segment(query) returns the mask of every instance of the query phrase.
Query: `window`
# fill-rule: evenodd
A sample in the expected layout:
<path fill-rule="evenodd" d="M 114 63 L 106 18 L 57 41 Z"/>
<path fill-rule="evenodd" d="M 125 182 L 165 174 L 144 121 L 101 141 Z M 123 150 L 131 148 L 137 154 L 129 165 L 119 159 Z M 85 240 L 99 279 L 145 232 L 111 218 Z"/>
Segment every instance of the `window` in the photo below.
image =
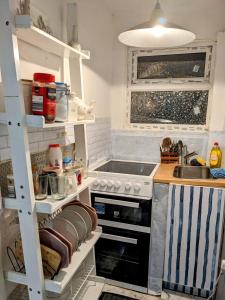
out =
<path fill-rule="evenodd" d="M 211 66 L 213 50 L 213 45 L 208 46 L 202 46 L 168 50 L 137 50 L 132 48 L 129 52 L 128 71 L 128 92 L 127 119 L 128 127 L 137 128 L 161 128 L 166 129 L 179 128 L 203 130 L 207 130 L 208 111 L 208 107 L 210 100 Z"/>
<path fill-rule="evenodd" d="M 131 92 L 131 104 L 130 123 L 137 124 L 143 123 L 164 124 L 178 124 L 185 125 L 189 124 L 194 125 L 206 125 L 208 98 L 208 91 L 198 90 L 200 91 L 160 91 L 156 92 L 148 91 L 141 91 Z"/>

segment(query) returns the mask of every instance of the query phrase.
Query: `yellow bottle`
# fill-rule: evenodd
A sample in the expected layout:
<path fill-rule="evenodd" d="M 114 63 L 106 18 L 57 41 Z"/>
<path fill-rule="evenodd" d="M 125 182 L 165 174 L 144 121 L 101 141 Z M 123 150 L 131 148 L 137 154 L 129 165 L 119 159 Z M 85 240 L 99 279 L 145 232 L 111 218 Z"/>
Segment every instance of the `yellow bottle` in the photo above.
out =
<path fill-rule="evenodd" d="M 216 142 L 212 148 L 210 155 L 210 167 L 213 168 L 219 168 L 221 167 L 222 159 L 222 152 L 220 148 L 218 143 Z"/>

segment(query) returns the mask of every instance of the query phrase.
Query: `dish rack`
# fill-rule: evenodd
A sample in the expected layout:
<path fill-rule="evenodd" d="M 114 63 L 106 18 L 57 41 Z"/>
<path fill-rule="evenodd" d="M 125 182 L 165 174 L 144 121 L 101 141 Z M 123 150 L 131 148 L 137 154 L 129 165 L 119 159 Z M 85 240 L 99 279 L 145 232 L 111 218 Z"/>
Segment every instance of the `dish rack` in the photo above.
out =
<path fill-rule="evenodd" d="M 27 299 L 34 300 L 45 300 L 48 293 L 53 293 L 62 298 L 65 290 L 68 285 L 75 282 L 71 299 L 98 299 L 104 285 L 104 279 L 95 277 L 95 259 L 94 246 L 101 235 L 101 228 L 92 233 L 91 237 L 81 246 L 80 252 L 75 252 L 69 266 L 61 270 L 54 280 L 44 279 L 38 229 L 38 214 L 52 215 L 76 197 L 81 201 L 91 205 L 90 194 L 90 187 L 93 181 L 91 177 L 86 179 L 76 192 L 63 200 L 57 202 L 50 198 L 40 202 L 35 201 L 33 185 L 27 127 L 40 128 L 50 128 L 74 126 L 75 136 L 79 142 L 76 146 L 77 158 L 82 160 L 86 167 L 88 160 L 86 141 L 86 124 L 92 121 L 45 124 L 43 116 L 26 115 L 20 73 L 20 60 L 18 39 L 23 41 L 35 47 L 43 46 L 42 50 L 54 55 L 61 59 L 62 65 L 62 76 L 61 81 L 66 82 L 71 86 L 71 91 L 76 93 L 83 100 L 84 90 L 82 71 L 82 60 L 90 57 L 89 52 L 75 49 L 33 26 L 30 16 L 26 15 L 14 16 L 16 1 L 2 0 L 0 4 L 0 63 L 2 81 L 4 88 L 4 100 L 6 111 L 0 113 L 0 124 L 7 126 L 8 132 L 12 163 L 12 169 L 15 181 L 16 199 L 11 199 L 6 197 L 2 198 L 3 207 L 15 211 L 18 216 L 25 264 L 26 274 L 8 270 L 3 270 L 3 264 L 2 257 L 0 257 L 0 280 L 1 300 L 6 300 L 8 297 L 7 282 L 13 283 L 27 293 Z M 69 72 L 72 67 L 77 72 Z M 0 240 L 4 238 L 0 232 Z"/>

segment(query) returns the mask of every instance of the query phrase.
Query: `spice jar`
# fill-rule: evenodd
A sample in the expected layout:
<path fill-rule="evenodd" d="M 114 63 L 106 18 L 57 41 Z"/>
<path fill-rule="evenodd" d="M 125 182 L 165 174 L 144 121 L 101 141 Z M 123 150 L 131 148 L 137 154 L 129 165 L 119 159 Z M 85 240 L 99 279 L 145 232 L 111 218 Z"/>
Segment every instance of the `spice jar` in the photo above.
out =
<path fill-rule="evenodd" d="M 56 115 L 56 93 L 55 76 L 51 74 L 41 73 L 34 73 L 33 77 L 32 96 L 32 113 L 36 115 L 43 115 L 45 118 L 46 122 L 50 123 L 54 122 Z"/>

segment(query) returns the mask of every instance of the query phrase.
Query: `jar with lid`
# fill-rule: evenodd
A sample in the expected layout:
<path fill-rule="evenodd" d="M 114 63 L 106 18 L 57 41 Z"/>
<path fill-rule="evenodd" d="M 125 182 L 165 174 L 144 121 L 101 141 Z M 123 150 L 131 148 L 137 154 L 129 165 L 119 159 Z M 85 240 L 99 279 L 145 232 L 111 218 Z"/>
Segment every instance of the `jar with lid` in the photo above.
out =
<path fill-rule="evenodd" d="M 33 77 L 32 96 L 32 113 L 36 115 L 42 115 L 44 116 L 47 123 L 51 123 L 55 121 L 56 113 L 56 93 L 55 76 L 51 74 L 41 73 L 34 73 Z"/>
<path fill-rule="evenodd" d="M 63 168 L 63 165 L 62 152 L 59 144 L 50 144 L 49 147 L 49 162 L 51 167 L 55 167 L 61 169 Z"/>
<path fill-rule="evenodd" d="M 56 82 L 56 121 L 62 122 L 66 122 L 68 119 L 68 109 L 69 111 L 68 102 L 69 88 L 67 84 L 62 82 Z"/>

